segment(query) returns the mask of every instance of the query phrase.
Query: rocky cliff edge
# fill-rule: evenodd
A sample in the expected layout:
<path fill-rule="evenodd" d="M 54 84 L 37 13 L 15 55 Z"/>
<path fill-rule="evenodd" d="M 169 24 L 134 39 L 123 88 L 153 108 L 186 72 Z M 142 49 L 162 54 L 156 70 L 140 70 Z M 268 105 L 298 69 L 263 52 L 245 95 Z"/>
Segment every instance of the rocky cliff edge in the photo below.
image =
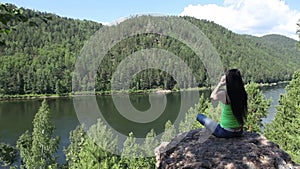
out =
<path fill-rule="evenodd" d="M 231 169 L 275 169 L 300 169 L 300 165 L 294 163 L 291 158 L 287 153 L 280 149 L 278 145 L 266 139 L 263 135 L 256 133 L 244 132 L 243 136 L 239 138 L 232 138 L 228 139 L 211 136 L 204 140 L 201 139 L 205 133 L 203 129 L 196 130 L 193 130 L 187 133 L 177 135 L 170 143 L 164 142 L 158 147 L 155 149 L 156 161 L 157 161 L 156 166 L 160 169 L 200 169 L 205 168 L 222 169 L 226 168 Z"/>

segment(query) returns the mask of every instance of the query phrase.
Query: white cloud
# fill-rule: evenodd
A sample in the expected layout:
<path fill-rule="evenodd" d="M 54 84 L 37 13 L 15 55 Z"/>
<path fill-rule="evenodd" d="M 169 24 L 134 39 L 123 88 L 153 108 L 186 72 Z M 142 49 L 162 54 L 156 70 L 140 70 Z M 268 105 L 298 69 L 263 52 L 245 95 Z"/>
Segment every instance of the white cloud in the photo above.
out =
<path fill-rule="evenodd" d="M 183 12 L 179 15 L 184 16 L 192 16 L 199 19 L 205 19 L 213 21 L 235 32 L 243 34 L 249 34 L 259 36 L 276 33 L 290 37 L 294 39 L 299 40 L 299 36 L 296 34 L 297 26 L 296 24 L 300 18 L 300 12 L 295 10 L 291 10 L 285 2 L 281 0 L 224 0 L 223 6 L 219 6 L 215 4 L 201 5 L 190 5 L 184 8 Z"/>
<path fill-rule="evenodd" d="M 100 22 L 101 24 L 107 26 L 111 25 L 111 23 L 109 22 Z"/>

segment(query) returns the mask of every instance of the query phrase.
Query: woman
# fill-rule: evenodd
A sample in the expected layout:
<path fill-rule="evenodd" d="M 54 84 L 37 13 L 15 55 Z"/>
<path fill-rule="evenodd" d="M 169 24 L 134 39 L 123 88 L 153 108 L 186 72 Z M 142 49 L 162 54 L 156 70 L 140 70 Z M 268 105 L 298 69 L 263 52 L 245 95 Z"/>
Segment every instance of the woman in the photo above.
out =
<path fill-rule="evenodd" d="M 222 109 L 221 120 L 220 124 L 218 124 L 214 121 L 202 114 L 197 114 L 197 120 L 209 130 L 211 131 L 214 136 L 224 138 L 238 137 L 242 135 L 243 129 L 244 120 L 246 116 L 247 112 L 247 93 L 246 93 L 240 72 L 238 69 L 232 69 L 227 71 L 226 75 L 222 76 L 221 80 L 211 94 L 210 98 L 216 101 L 219 101 Z M 226 90 L 220 90 L 220 88 L 226 84 Z"/>

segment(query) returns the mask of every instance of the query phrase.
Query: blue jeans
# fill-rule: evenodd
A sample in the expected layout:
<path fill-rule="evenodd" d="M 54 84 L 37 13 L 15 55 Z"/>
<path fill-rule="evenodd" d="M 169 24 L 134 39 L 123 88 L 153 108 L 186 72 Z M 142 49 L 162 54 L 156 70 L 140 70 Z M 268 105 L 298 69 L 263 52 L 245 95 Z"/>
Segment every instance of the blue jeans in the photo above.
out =
<path fill-rule="evenodd" d="M 217 123 L 213 120 L 209 118 L 203 114 L 198 114 L 197 117 L 197 121 L 198 121 L 203 125 L 210 131 L 211 131 L 214 136 L 221 138 L 225 138 L 240 137 L 242 135 L 243 131 L 244 130 L 241 130 L 237 132 L 232 132 L 225 129 L 220 126 L 221 125 Z"/>

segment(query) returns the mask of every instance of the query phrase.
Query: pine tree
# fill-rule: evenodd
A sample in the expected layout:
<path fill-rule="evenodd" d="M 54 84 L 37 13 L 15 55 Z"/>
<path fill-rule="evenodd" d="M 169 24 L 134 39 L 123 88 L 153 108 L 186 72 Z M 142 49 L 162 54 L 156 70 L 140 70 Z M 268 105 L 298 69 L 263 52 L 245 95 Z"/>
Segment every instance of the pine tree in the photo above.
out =
<path fill-rule="evenodd" d="M 58 150 L 59 139 L 58 137 L 54 138 L 53 135 L 54 129 L 54 125 L 52 124 L 50 119 L 51 117 L 48 105 L 45 99 L 39 109 L 39 110 L 35 116 L 33 123 L 33 131 L 31 135 L 27 130 L 23 135 L 21 135 L 17 142 L 17 146 L 20 150 L 20 154 L 24 163 L 26 168 L 45 168 L 49 167 L 53 168 L 57 168 L 56 158 L 53 154 Z"/>
<path fill-rule="evenodd" d="M 147 169 L 151 169 L 155 168 L 155 159 L 153 155 L 155 153 L 149 153 L 151 152 L 149 151 L 154 152 L 154 148 L 158 146 L 158 142 L 155 139 L 155 135 L 154 130 L 151 130 L 147 135 L 145 140 L 143 144 L 141 145 L 137 144 L 136 140 L 134 137 L 133 132 L 129 133 L 129 136 L 125 141 L 123 145 L 124 147 L 121 155 L 121 159 L 119 163 L 119 168 L 138 169 L 142 169 L 140 168 Z"/>
<path fill-rule="evenodd" d="M 26 132 L 21 135 L 17 141 L 17 147 L 20 151 L 20 155 L 22 159 L 22 161 L 27 167 L 32 165 L 33 162 L 31 158 L 32 154 L 31 147 L 32 149 L 32 137 L 31 133 L 27 130 Z"/>
<path fill-rule="evenodd" d="M 121 168 L 136 169 L 140 168 L 140 164 L 141 165 L 139 160 L 140 154 L 140 150 L 135 138 L 132 132 L 128 134 L 130 135 L 129 136 L 125 141 L 123 145 L 123 150 L 121 154 L 121 159 L 120 164 L 119 162 Z"/>
<path fill-rule="evenodd" d="M 69 141 L 70 139 L 70 144 L 67 149 L 64 150 L 64 151 L 66 158 L 68 168 L 76 168 L 76 166 L 79 162 L 80 164 L 80 159 L 79 155 L 87 138 L 86 132 L 84 130 L 82 126 L 77 126 L 75 130 L 71 131 L 70 134 Z"/>
<path fill-rule="evenodd" d="M 91 126 L 86 134 L 82 127 L 77 127 L 74 131 L 70 133 L 70 139 L 71 143 L 66 151 L 66 155 L 68 164 L 68 168 L 78 168 L 101 169 L 111 169 L 118 168 L 119 164 L 119 157 L 113 154 L 116 150 L 117 138 L 114 138 L 112 133 L 110 129 L 109 130 L 99 118 L 97 123 Z"/>
<path fill-rule="evenodd" d="M 202 125 L 196 120 L 197 114 L 204 114 L 208 117 L 216 121 L 219 121 L 221 116 L 221 110 L 219 105 L 216 107 L 213 106 L 212 102 L 210 102 L 210 100 L 204 97 L 204 95 L 203 93 L 196 105 L 195 103 L 195 106 L 190 108 L 186 114 L 185 118 L 184 120 L 180 122 L 179 128 L 179 132 L 183 133 L 194 129 L 203 128 L 204 126 Z"/>
<path fill-rule="evenodd" d="M 151 131 L 147 133 L 144 143 L 142 146 L 143 147 L 143 151 L 145 152 L 143 156 L 154 156 L 154 150 L 159 144 L 157 140 L 155 139 L 156 135 L 153 129 Z"/>
<path fill-rule="evenodd" d="M 300 163 L 300 71 L 296 71 L 293 76 L 292 80 L 286 88 L 286 94 L 280 96 L 279 105 L 276 109 L 276 113 L 275 118 L 271 123 L 267 124 L 265 129 L 264 134 L 267 138 L 276 143 L 279 144 L 280 148 L 284 150 L 291 155 L 292 159 L 297 163 Z"/>
<path fill-rule="evenodd" d="M 171 140 L 172 139 L 173 139 L 176 134 L 176 130 L 174 125 L 172 124 L 170 120 L 168 120 L 165 125 L 165 129 L 163 134 L 161 138 L 161 142 L 170 142 Z"/>
<path fill-rule="evenodd" d="M 17 153 L 17 149 L 14 147 L 8 144 L 2 143 L 0 143 L 0 168 L 1 166 L 6 167 L 12 164 L 16 161 Z"/>
<path fill-rule="evenodd" d="M 189 131 L 193 129 L 202 128 L 201 124 L 196 120 L 197 114 L 206 112 L 206 110 L 209 106 L 209 102 L 208 99 L 205 98 L 203 94 L 202 94 L 197 104 L 195 104 L 195 106 L 190 108 L 186 114 L 184 120 L 180 122 L 179 127 L 179 132 L 181 133 Z"/>
<path fill-rule="evenodd" d="M 108 152 L 101 147 L 88 137 L 84 143 L 83 142 L 83 147 L 80 152 L 79 155 L 79 161 L 73 165 L 73 168 L 79 168 L 98 169 L 111 169 L 118 168 L 118 161 L 119 161 L 118 157 L 110 152 Z"/>
<path fill-rule="evenodd" d="M 247 131 L 255 132 L 259 132 L 262 126 L 263 126 L 262 122 L 262 118 L 266 117 L 268 113 L 268 109 L 270 105 L 271 101 L 272 100 L 267 100 L 260 89 L 259 90 L 259 85 L 255 83 L 251 83 L 246 86 L 246 91 L 248 95 L 248 113 L 245 121 L 244 128 Z"/>
<path fill-rule="evenodd" d="M 154 155 L 154 149 L 159 145 L 158 140 L 155 139 L 156 135 L 153 129 L 151 131 L 147 133 L 144 143 L 142 146 L 142 151 L 143 149 L 144 154 L 142 154 L 142 157 L 138 160 L 142 161 L 143 167 L 146 168 L 155 168 L 155 165 L 156 161 Z"/>

